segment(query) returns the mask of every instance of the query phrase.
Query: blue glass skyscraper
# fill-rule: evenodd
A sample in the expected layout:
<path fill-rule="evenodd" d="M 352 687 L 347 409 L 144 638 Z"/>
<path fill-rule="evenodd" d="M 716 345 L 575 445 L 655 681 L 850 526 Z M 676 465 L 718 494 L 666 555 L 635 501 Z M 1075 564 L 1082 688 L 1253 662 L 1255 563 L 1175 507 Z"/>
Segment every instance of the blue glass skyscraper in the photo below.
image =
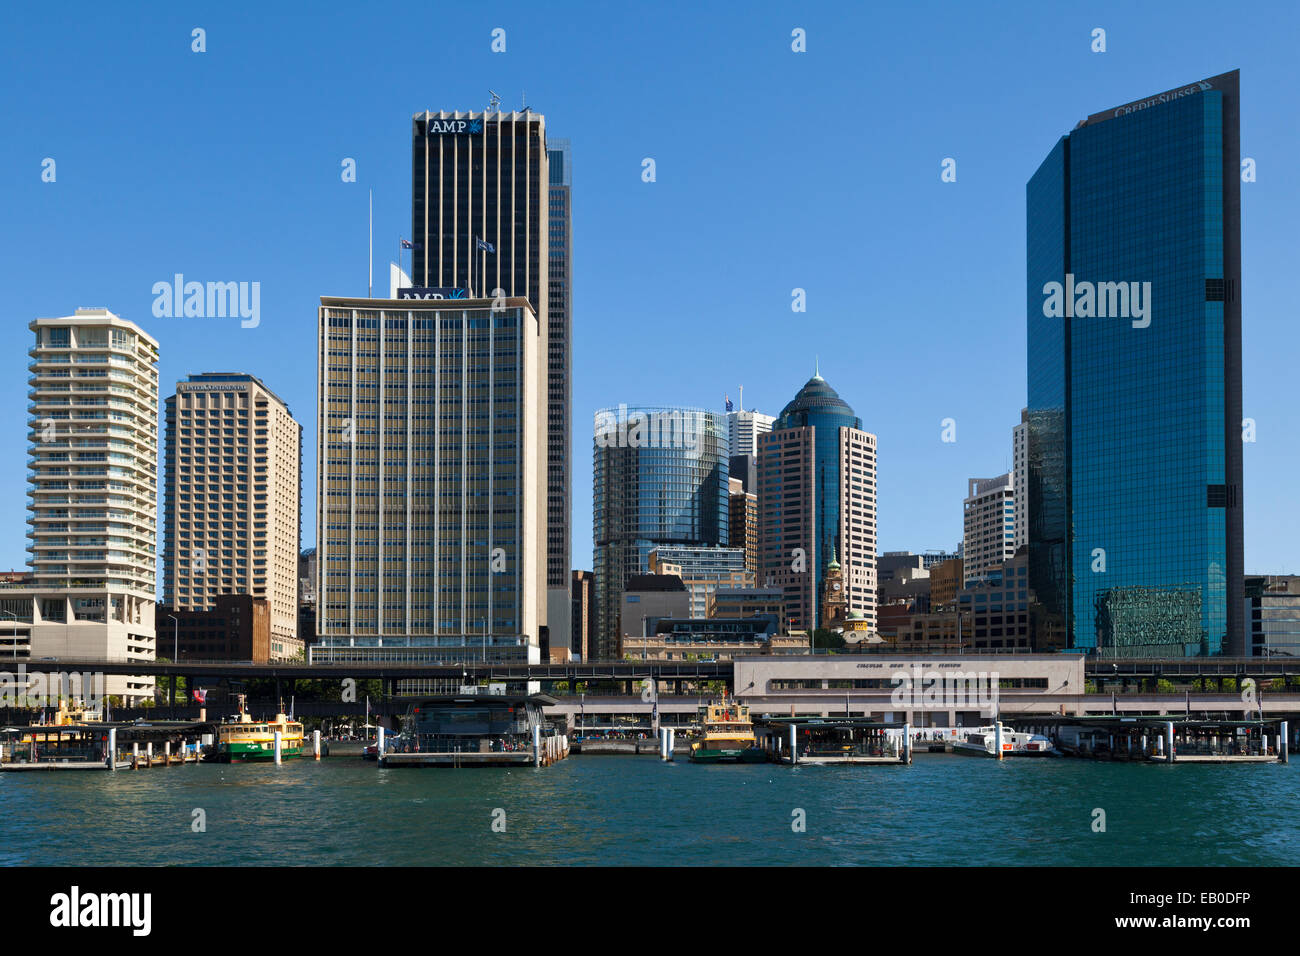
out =
<path fill-rule="evenodd" d="M 1238 75 L 1235 71 L 1089 116 L 1056 144 L 1027 186 L 1028 441 L 1029 561 L 1039 646 L 1090 649 L 1113 655 L 1158 657 L 1243 652 L 1243 609 L 1240 222 Z"/>
<path fill-rule="evenodd" d="M 593 448 L 593 524 L 597 654 L 602 660 L 615 656 L 619 640 L 619 615 L 627 577 L 647 572 L 649 551 L 662 545 L 725 546 L 728 541 L 728 445 L 724 416 L 699 409 L 624 405 L 596 412 Z"/>

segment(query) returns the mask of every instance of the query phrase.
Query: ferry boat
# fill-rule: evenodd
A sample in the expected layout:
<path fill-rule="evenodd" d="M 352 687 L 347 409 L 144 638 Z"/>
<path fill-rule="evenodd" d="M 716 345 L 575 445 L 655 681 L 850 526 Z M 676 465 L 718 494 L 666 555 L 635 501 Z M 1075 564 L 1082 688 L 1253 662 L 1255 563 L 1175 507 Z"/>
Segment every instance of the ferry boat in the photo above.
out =
<path fill-rule="evenodd" d="M 218 739 L 215 756 L 217 761 L 225 763 L 236 762 L 270 761 L 274 759 L 274 733 L 278 730 L 281 734 L 281 756 L 283 760 L 303 756 L 304 736 L 302 724 L 291 720 L 282 712 L 277 714 L 274 720 L 255 723 L 245 709 L 245 697 L 239 696 L 239 713 L 232 719 L 218 725 Z"/>
<path fill-rule="evenodd" d="M 729 762 L 758 763 L 766 761 L 766 753 L 758 746 L 747 706 L 728 701 L 724 692 L 721 702 L 709 704 L 703 711 L 702 737 L 691 744 L 690 761 L 700 763 Z"/>
<path fill-rule="evenodd" d="M 1013 731 L 1004 727 L 1002 731 L 1002 757 L 1041 756 L 1049 756 L 1060 755 L 1048 738 L 1042 735 Z M 991 757 L 995 757 L 997 744 L 996 727 L 984 727 L 967 734 L 964 739 L 953 742 L 953 753 L 958 754 Z"/>
<path fill-rule="evenodd" d="M 104 722 L 103 714 L 100 710 L 86 705 L 79 700 L 70 702 L 60 697 L 57 710 L 52 719 L 52 723 L 56 726 L 72 726 Z"/>

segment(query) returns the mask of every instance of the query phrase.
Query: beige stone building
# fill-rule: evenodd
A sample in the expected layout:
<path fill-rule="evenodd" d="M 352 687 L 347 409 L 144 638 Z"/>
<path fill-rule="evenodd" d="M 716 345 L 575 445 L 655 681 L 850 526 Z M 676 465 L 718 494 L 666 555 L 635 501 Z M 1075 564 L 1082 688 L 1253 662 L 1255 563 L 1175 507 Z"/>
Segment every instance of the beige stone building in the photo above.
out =
<path fill-rule="evenodd" d="M 304 648 L 298 629 L 298 567 L 301 532 L 301 485 L 302 427 L 293 417 L 288 406 L 257 377 L 238 373 L 206 373 L 189 376 L 166 402 L 164 569 L 163 604 L 184 612 L 210 610 L 221 595 L 248 595 L 270 602 L 270 659 L 295 659 Z"/>

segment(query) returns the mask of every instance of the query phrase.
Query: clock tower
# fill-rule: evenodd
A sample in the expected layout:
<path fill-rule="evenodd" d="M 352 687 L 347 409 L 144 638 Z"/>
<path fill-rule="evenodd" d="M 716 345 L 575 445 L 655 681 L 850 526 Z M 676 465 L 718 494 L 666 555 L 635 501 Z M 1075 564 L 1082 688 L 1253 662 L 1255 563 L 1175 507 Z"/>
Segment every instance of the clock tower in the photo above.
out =
<path fill-rule="evenodd" d="M 841 571 L 835 550 L 824 575 L 825 591 L 819 625 L 822 629 L 842 629 L 846 619 L 847 603 Z"/>

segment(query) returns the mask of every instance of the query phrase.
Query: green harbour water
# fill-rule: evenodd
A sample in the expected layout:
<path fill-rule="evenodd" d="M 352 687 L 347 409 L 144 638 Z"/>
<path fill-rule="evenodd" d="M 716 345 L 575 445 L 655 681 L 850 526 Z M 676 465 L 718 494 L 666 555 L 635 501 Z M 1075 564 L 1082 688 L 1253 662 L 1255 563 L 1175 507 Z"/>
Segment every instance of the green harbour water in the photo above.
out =
<path fill-rule="evenodd" d="M 1065 759 L 988 760 L 919 753 L 911 766 L 803 767 L 666 763 L 652 757 L 576 756 L 544 769 L 386 770 L 351 756 L 268 765 L 200 765 L 142 771 L 0 773 L 0 865 L 106 866 L 265 865 L 909 865 L 1222 866 L 1293 865 L 1300 859 L 1300 764 L 1223 766 L 1110 763 Z M 1095 809 L 1105 811 L 1105 832 L 1094 831 Z M 205 831 L 194 832 L 195 809 L 203 811 Z"/>

